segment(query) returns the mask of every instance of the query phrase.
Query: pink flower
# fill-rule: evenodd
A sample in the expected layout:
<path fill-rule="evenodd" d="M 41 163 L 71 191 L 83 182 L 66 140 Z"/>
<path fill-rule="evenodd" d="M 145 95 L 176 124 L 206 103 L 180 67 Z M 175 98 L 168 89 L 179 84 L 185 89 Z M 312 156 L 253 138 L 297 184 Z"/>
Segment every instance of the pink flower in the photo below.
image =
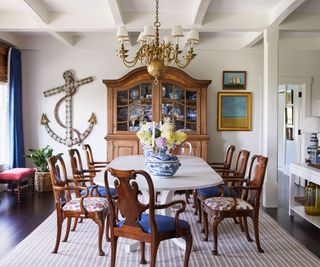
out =
<path fill-rule="evenodd" d="M 167 143 L 166 138 L 162 137 L 158 137 L 157 139 L 156 137 L 156 143 L 157 147 L 161 148 L 165 147 Z"/>

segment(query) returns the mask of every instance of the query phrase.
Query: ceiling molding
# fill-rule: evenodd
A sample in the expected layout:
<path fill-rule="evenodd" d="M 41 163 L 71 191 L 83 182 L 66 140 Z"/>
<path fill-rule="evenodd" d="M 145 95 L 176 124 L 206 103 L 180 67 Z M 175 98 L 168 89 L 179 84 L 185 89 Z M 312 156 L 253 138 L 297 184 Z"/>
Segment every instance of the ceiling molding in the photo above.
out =
<path fill-rule="evenodd" d="M 203 23 L 204 18 L 206 14 L 211 1 L 212 0 L 195 0 L 194 8 L 192 17 L 192 21 L 191 25 L 192 25 L 195 27 L 200 27 Z"/>
<path fill-rule="evenodd" d="M 44 23 L 46 26 L 49 22 L 48 19 L 48 15 L 44 5 L 43 5 L 41 1 L 27 0 L 19 0 L 19 1 L 26 11 L 29 12 L 33 19 L 39 23 Z"/>
<path fill-rule="evenodd" d="M 251 48 L 255 45 L 260 41 L 263 39 L 263 33 L 261 32 L 248 32 L 250 33 L 246 33 L 243 38 L 243 42 L 242 47 L 245 48 Z"/>
<path fill-rule="evenodd" d="M 122 13 L 120 9 L 118 0 L 108 0 L 108 2 L 112 15 L 114 22 L 115 26 L 124 25 L 124 22 Z"/>

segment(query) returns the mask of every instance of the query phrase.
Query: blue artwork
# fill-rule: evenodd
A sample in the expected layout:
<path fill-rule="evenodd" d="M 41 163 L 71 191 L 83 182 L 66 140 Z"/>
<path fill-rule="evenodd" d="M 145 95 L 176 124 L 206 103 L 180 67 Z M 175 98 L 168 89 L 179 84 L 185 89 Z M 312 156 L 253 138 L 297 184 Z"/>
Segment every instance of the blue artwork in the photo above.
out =
<path fill-rule="evenodd" d="M 247 97 L 245 96 L 222 96 L 222 118 L 246 118 L 247 116 Z"/>

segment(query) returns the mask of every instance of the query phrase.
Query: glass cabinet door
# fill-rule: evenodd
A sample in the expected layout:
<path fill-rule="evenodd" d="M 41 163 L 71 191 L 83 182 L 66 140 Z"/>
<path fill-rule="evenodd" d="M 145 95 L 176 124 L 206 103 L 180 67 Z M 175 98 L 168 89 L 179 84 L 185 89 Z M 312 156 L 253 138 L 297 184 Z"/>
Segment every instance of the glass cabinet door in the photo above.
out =
<path fill-rule="evenodd" d="M 128 89 L 118 89 L 116 92 L 116 101 L 117 105 L 116 110 L 116 131 L 126 131 L 135 132 L 139 130 L 140 122 L 145 121 L 152 121 L 152 83 L 143 83 Z"/>
<path fill-rule="evenodd" d="M 161 108 L 162 106 L 161 115 L 161 119 L 168 118 L 172 121 L 175 127 L 175 130 L 192 131 L 197 131 L 198 114 L 197 113 L 197 103 L 198 91 L 194 89 L 187 89 L 175 84 L 171 83 L 162 83 L 162 99 Z"/>

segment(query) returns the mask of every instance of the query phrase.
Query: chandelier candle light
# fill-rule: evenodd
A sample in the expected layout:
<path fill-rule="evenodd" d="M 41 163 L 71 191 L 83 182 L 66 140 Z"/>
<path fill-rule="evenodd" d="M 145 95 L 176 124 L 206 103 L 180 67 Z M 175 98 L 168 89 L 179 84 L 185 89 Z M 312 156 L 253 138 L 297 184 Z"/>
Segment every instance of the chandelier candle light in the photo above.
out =
<path fill-rule="evenodd" d="M 159 21 L 159 0 L 156 0 L 156 6 L 155 21 L 153 25 L 144 26 L 144 31 L 141 32 L 137 40 L 140 44 L 140 47 L 134 58 L 131 61 L 127 59 L 129 50 L 125 49 L 124 42 L 129 41 L 128 33 L 126 26 L 119 26 L 117 32 L 117 38 L 121 45 L 119 50 L 117 50 L 117 54 L 122 60 L 125 66 L 130 67 L 134 67 L 139 60 L 142 65 L 147 65 L 147 69 L 150 75 L 152 75 L 155 79 L 156 85 L 158 81 L 166 67 L 170 64 L 174 64 L 180 68 L 184 68 L 188 66 L 193 58 L 197 55 L 193 53 L 193 46 L 199 43 L 199 34 L 196 30 L 192 30 L 187 34 L 186 43 L 188 49 L 184 56 L 183 55 L 184 63 L 180 60 L 179 56 L 182 52 L 179 45 L 179 38 L 184 36 L 181 25 L 174 26 L 172 30 L 171 37 L 165 36 L 163 41 L 160 44 L 159 31 L 161 24 Z M 172 41 L 174 38 L 174 44 Z"/>

